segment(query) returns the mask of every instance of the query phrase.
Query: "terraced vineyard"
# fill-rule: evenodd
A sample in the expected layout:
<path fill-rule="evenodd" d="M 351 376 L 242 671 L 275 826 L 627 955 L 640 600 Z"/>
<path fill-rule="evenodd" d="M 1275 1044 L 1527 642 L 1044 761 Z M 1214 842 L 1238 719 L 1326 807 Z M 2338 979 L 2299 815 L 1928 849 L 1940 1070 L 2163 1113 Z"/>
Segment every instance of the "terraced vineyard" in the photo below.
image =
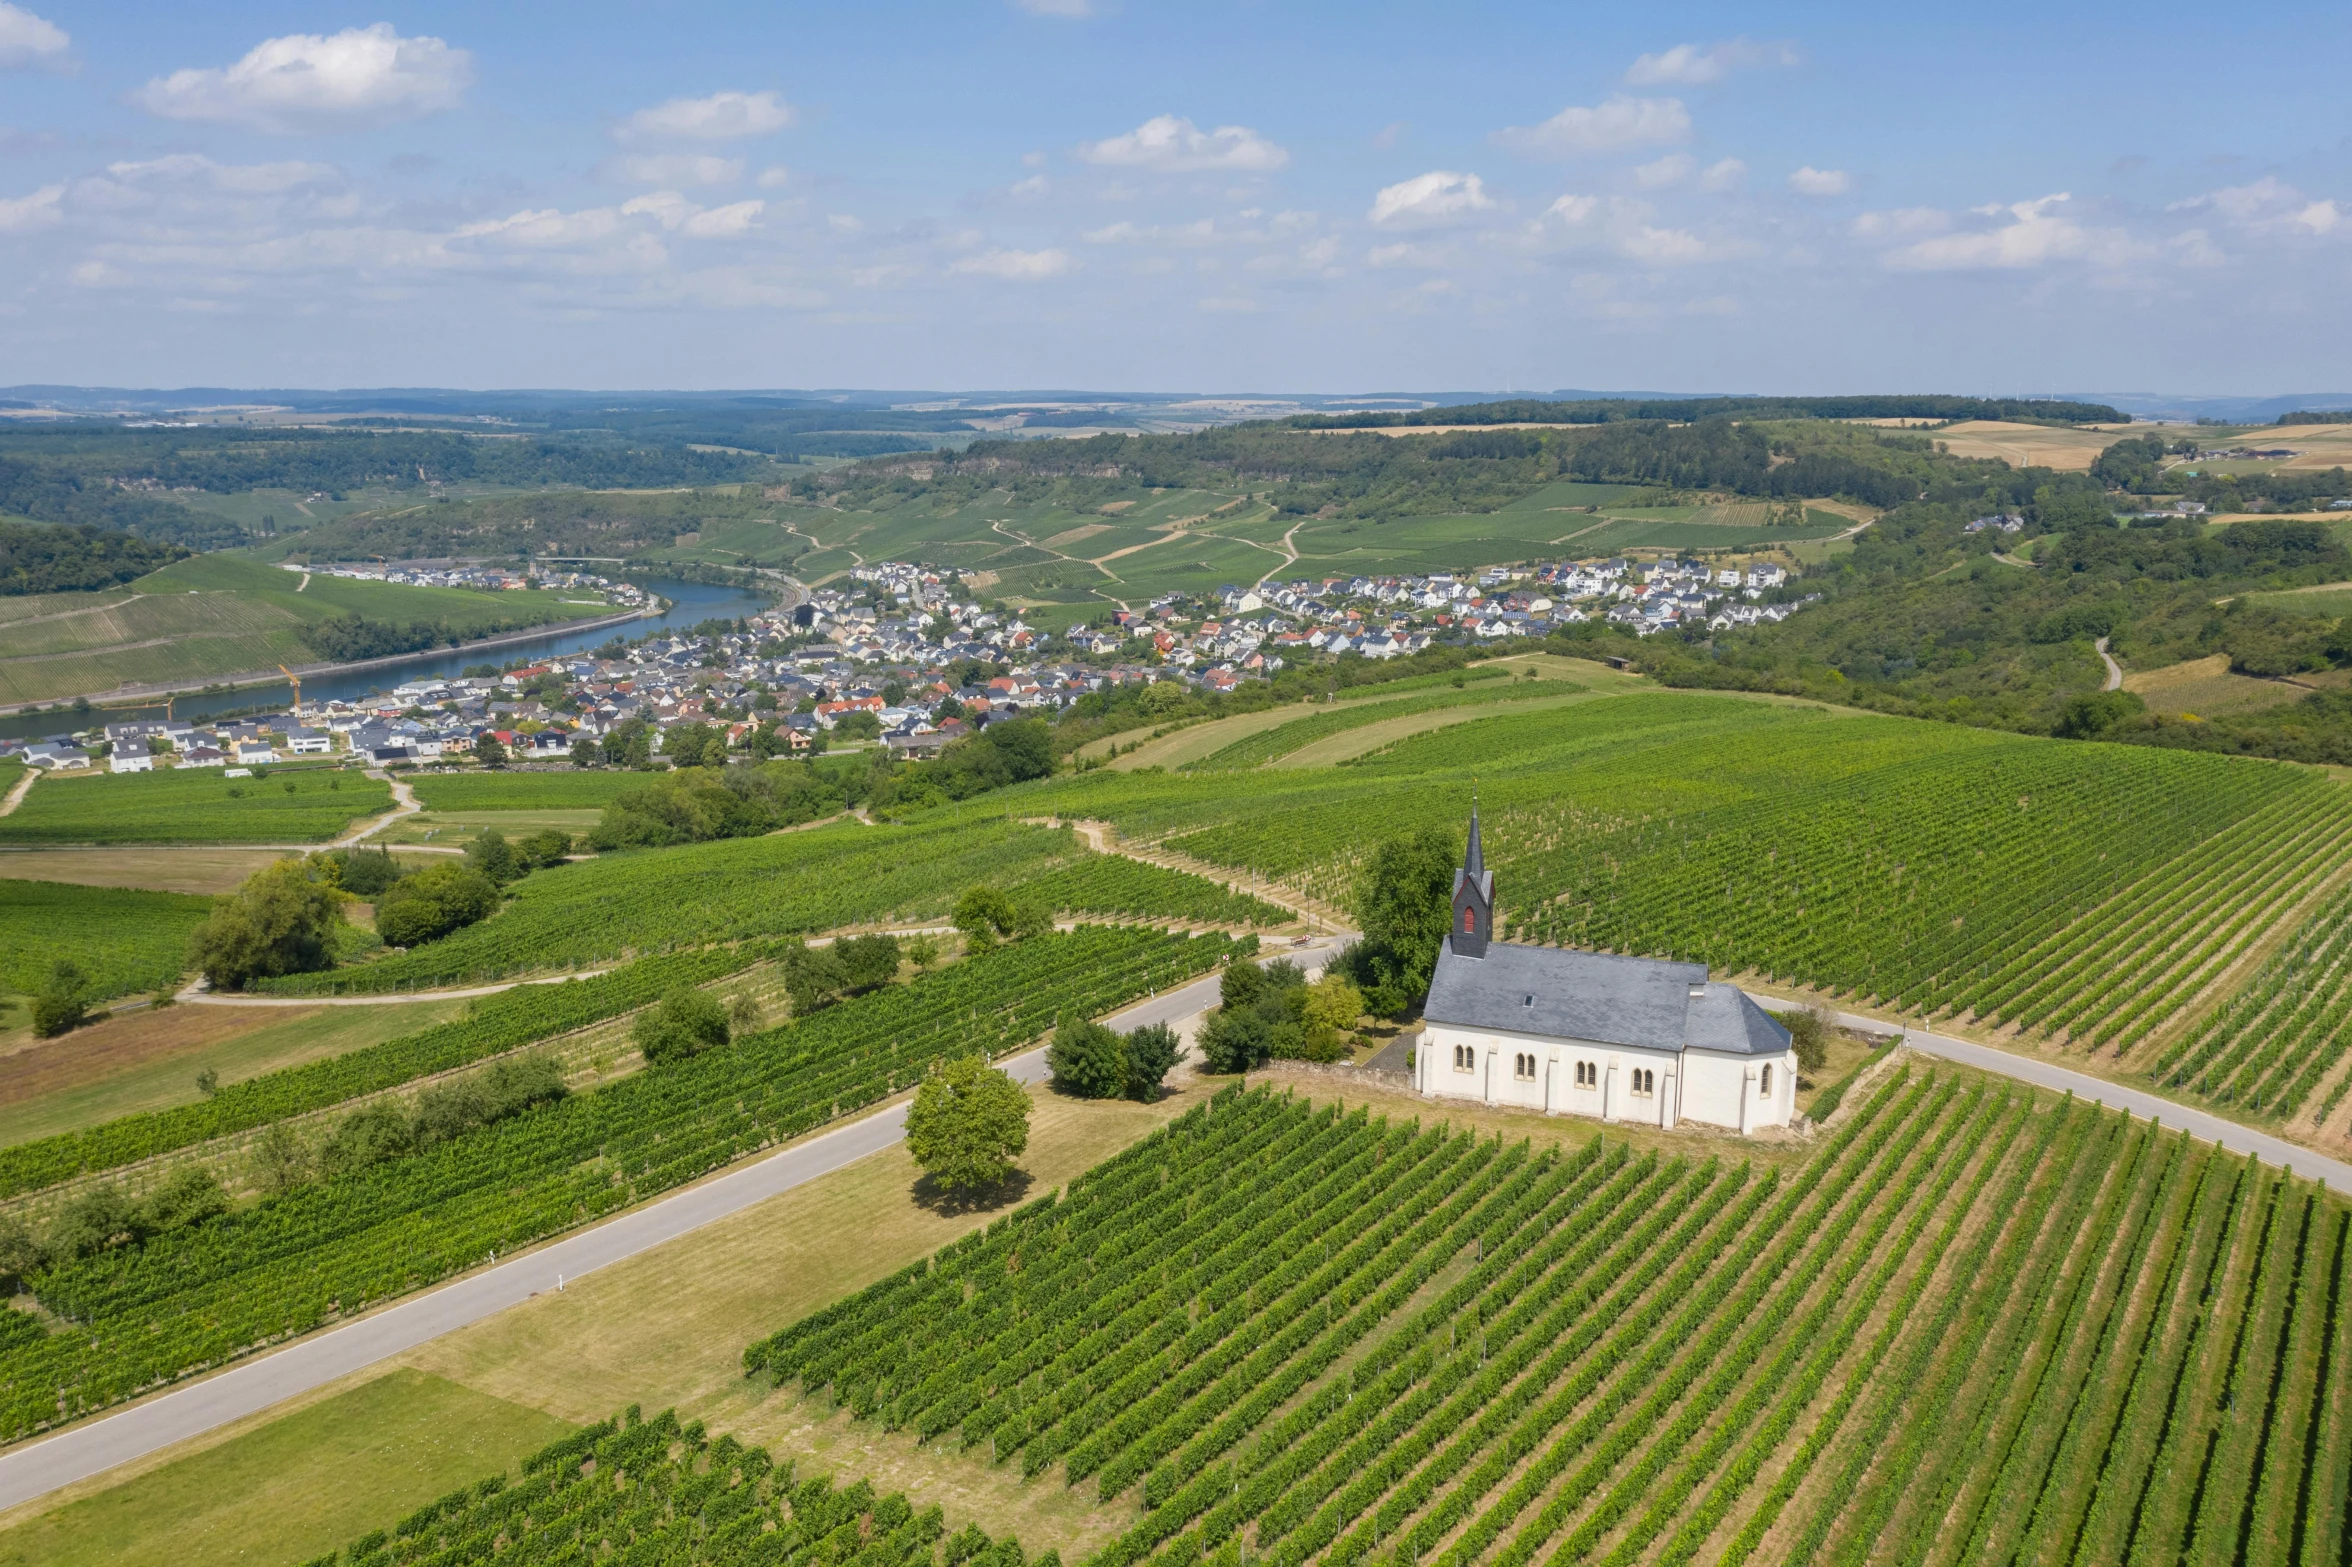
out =
<path fill-rule="evenodd" d="M 177 893 L 0 878 L 0 990 L 33 993 L 48 979 L 56 962 L 69 959 L 82 969 L 90 1000 L 175 986 L 183 970 L 190 936 L 211 911 L 212 899 Z"/>
<path fill-rule="evenodd" d="M 37 1301 L 70 1326 L 51 1334 L 25 1312 L 0 1313 L 0 1434 L 14 1438 L 466 1269 L 487 1257 L 608 1214 L 902 1091 L 942 1058 L 1019 1046 L 1039 1036 L 1065 1007 L 1096 1015 L 1210 968 L 1232 949 L 1225 936 L 1174 937 L 1138 928 L 1088 927 L 1066 935 L 1042 935 L 681 1061 L 667 1064 L 410 1153 L 338 1174 L 208 1222 L 47 1268 L 27 1281 Z"/>
<path fill-rule="evenodd" d="M 331 840 L 355 821 L 387 811 L 392 803 L 387 784 L 337 767 L 268 768 L 267 775 L 234 780 L 211 768 L 39 780 L 15 811 L 0 819 L 0 844 L 313 843 Z"/>
<path fill-rule="evenodd" d="M 645 1421 L 635 1409 L 582 1431 L 526 1459 L 517 1484 L 495 1475 L 418 1510 L 389 1531 L 378 1531 L 307 1567 L 461 1567 L 494 1562 L 590 1561 L 603 1548 L 625 1563 L 693 1563 L 705 1567 L 1025 1567 L 1017 1541 L 994 1541 L 974 1526 L 950 1535 L 936 1507 L 918 1513 L 902 1493 L 879 1498 L 865 1481 L 838 1488 L 822 1476 L 795 1484 L 792 1465 L 777 1466 L 764 1450 L 723 1437 L 713 1443 L 699 1424 L 683 1426 L 670 1413 Z"/>
<path fill-rule="evenodd" d="M 746 1370 L 829 1393 L 864 1420 L 989 1455 L 1008 1485 L 1083 1485 L 1147 1509 L 1090 1567 L 1253 1558 L 1277 1564 L 1771 1561 L 2336 1562 L 2345 1559 L 2352 1399 L 2342 1365 L 2352 1212 L 2321 1191 L 2141 1122 L 1991 1083 L 1900 1076 L 1850 1110 L 1830 1142 L 1785 1173 L 1594 1143 L 1567 1155 L 1231 1089 L 1070 1187 L 745 1350 Z"/>
<path fill-rule="evenodd" d="M 493 917 L 439 941 L 360 966 L 269 981 L 266 988 L 281 994 L 385 994 L 585 965 L 718 942 L 817 932 L 877 921 L 925 923 L 943 920 L 962 891 L 978 882 L 1013 889 L 1058 872 L 1049 886 L 1071 912 L 1204 919 L 1262 919 L 1267 906 L 1229 905 L 1222 889 L 1199 877 L 1142 866 L 1081 872 L 1087 855 L 1070 833 L 996 821 L 960 822 L 948 817 L 918 828 L 879 828 L 859 823 L 666 849 L 610 855 L 540 871 L 517 886 L 511 903 Z M 1099 893 L 1108 908 L 1086 900 Z"/>

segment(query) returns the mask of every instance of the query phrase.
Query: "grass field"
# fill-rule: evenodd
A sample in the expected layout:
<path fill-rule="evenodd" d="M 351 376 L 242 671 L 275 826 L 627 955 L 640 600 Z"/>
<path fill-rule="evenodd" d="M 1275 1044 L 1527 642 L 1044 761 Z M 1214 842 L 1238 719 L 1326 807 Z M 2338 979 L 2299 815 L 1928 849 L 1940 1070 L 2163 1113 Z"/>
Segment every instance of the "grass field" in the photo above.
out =
<path fill-rule="evenodd" d="M 2136 671 L 2126 675 L 2123 688 L 2140 696 L 2151 712 L 2173 716 L 2190 714 L 2209 718 L 2287 705 L 2304 699 L 2310 691 L 2285 682 L 2230 673 L 2228 655 L 2222 654 L 2147 671 Z"/>
<path fill-rule="evenodd" d="M 601 809 L 516 809 L 473 810 L 464 813 L 432 812 L 403 817 L 375 835 L 368 841 L 391 846 L 428 845 L 438 848 L 461 846 L 488 831 L 497 831 L 511 841 L 546 830 L 557 830 L 575 838 L 588 834 L 602 818 Z"/>
<path fill-rule="evenodd" d="M 59 959 L 70 959 L 82 968 L 91 1000 L 175 986 L 183 969 L 189 938 L 211 911 L 211 899 L 183 894 L 0 878 L 0 989 L 26 994 L 38 989 Z"/>
<path fill-rule="evenodd" d="M 37 783 L 16 811 L 0 819 L 0 844 L 314 843 L 332 839 L 357 820 L 384 812 L 392 803 L 388 785 L 357 772 L 328 767 L 272 767 L 264 775 L 233 780 L 210 768 L 46 778 Z"/>
<path fill-rule="evenodd" d="M 1331 707 L 1240 738 L 1187 766 L 1202 771 L 1251 768 L 1282 758 L 1322 740 L 1362 727 L 1400 718 L 1451 709 L 1476 709 L 1576 694 L 1586 689 L 1570 680 L 1494 680 L 1456 689 L 1431 690 L 1382 701 Z"/>
<path fill-rule="evenodd" d="M 2107 446 L 2122 438 L 2121 432 L 2088 427 L 2061 427 L 1978 420 L 1960 422 L 1932 432 L 1932 438 L 1958 456 L 1972 458 L 1999 458 L 2014 467 L 2043 466 L 2064 470 L 2085 470 Z"/>
<path fill-rule="evenodd" d="M 464 632 L 583 618 L 611 612 L 601 606 L 569 604 L 554 592 L 497 593 L 379 583 L 315 575 L 302 587 L 302 576 L 238 556 L 216 553 L 178 562 L 117 591 L 23 596 L 0 602 L 0 703 L 35 702 L 109 691 L 122 684 L 216 678 L 318 661 L 296 634 L 302 626 L 342 614 L 397 621 L 436 620 Z"/>
<path fill-rule="evenodd" d="M 212 896 L 234 891 L 248 876 L 294 851 L 226 848 L 12 848 L 0 852 L 0 877 L 107 887 L 138 888 Z"/>
<path fill-rule="evenodd" d="M 239 1567 L 260 1562 L 291 1567 L 400 1517 L 418 1505 L 503 1468 L 573 1429 L 547 1415 L 405 1369 L 391 1373 L 148 1471 L 136 1479 L 0 1529 L 0 1567 L 113 1567 L 132 1562 L 170 1562 L 176 1567 Z"/>
<path fill-rule="evenodd" d="M 462 1002 L 373 1007 L 269 1009 L 191 1005 L 136 1011 L 91 1024 L 52 1041 L 17 1041 L 0 1084 L 0 1147 L 100 1125 L 118 1118 L 199 1101 L 196 1074 L 209 1068 L 222 1086 L 358 1049 L 431 1026 L 459 1014 Z"/>
<path fill-rule="evenodd" d="M 619 794 L 647 786 L 646 774 L 600 769 L 568 772 L 480 772 L 422 775 L 411 781 L 415 794 L 427 810 L 442 813 L 461 812 L 598 810 Z"/>

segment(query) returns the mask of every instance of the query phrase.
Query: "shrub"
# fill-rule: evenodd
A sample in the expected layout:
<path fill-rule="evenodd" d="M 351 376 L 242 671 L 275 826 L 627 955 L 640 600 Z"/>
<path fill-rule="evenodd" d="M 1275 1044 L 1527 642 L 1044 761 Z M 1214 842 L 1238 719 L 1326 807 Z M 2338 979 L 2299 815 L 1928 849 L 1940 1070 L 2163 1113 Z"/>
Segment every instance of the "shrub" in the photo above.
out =
<path fill-rule="evenodd" d="M 918 1089 L 908 1113 L 906 1139 L 911 1156 L 941 1189 L 950 1192 L 983 1189 L 998 1185 L 1012 1173 L 1014 1160 L 1026 1149 L 1031 1100 L 1005 1072 L 988 1068 L 978 1056 L 966 1056 L 933 1068 Z"/>
<path fill-rule="evenodd" d="M 1148 1024 L 1131 1031 L 1125 1038 L 1127 1077 L 1125 1088 L 1126 1097 L 1142 1102 L 1150 1102 L 1158 1097 L 1163 1079 L 1176 1063 L 1181 1048 L 1177 1033 L 1166 1024 Z"/>
<path fill-rule="evenodd" d="M 33 998 L 32 1019 L 34 1033 L 41 1038 L 55 1037 L 77 1026 L 87 1016 L 87 980 L 81 968 L 70 959 L 59 959 Z"/>
<path fill-rule="evenodd" d="M 389 945 L 411 947 L 439 939 L 494 912 L 499 900 L 497 886 L 489 876 L 463 865 L 441 863 L 396 882 L 377 904 L 376 930 Z"/>
<path fill-rule="evenodd" d="M 1059 1017 L 1047 1055 L 1057 1087 L 1081 1097 L 1100 1099 L 1118 1097 L 1128 1090 L 1129 1064 L 1125 1041 L 1112 1029 L 1067 1010 Z"/>
<path fill-rule="evenodd" d="M 706 1050 L 728 1044 L 731 1029 L 723 1006 L 715 999 L 694 988 L 681 986 L 669 992 L 657 1006 L 640 1015 L 631 1031 L 649 1066 L 687 1059 Z"/>

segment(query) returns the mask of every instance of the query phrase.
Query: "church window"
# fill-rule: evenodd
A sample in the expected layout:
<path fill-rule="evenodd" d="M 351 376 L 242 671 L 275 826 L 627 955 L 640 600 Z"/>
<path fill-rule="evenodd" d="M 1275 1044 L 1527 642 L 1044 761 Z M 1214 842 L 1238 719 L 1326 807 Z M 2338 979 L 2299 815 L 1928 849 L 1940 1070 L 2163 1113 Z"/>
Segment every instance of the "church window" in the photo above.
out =
<path fill-rule="evenodd" d="M 1772 1094 L 1773 1069 L 1772 1064 L 1768 1063 L 1762 1066 L 1760 1077 L 1760 1098 L 1770 1098 Z"/>
<path fill-rule="evenodd" d="M 1454 1048 L 1454 1066 L 1456 1071 L 1469 1072 L 1475 1070 L 1475 1046 L 1457 1044 Z"/>
<path fill-rule="evenodd" d="M 1514 1065 L 1514 1074 L 1516 1079 L 1522 1081 L 1533 1081 L 1536 1076 L 1536 1057 L 1531 1053 L 1522 1053 L 1515 1054 Z"/>
<path fill-rule="evenodd" d="M 1637 1095 L 1648 1095 L 1654 1092 L 1655 1075 L 1653 1070 L 1636 1068 L 1632 1073 L 1632 1092 Z"/>
<path fill-rule="evenodd" d="M 1597 1085 L 1597 1067 L 1595 1063 L 1580 1060 L 1575 1065 L 1575 1085 L 1580 1088 L 1591 1088 Z"/>
<path fill-rule="evenodd" d="M 1466 934 L 1475 934 L 1475 913 L 1473 909 L 1466 906 L 1462 913 L 1462 931 Z"/>

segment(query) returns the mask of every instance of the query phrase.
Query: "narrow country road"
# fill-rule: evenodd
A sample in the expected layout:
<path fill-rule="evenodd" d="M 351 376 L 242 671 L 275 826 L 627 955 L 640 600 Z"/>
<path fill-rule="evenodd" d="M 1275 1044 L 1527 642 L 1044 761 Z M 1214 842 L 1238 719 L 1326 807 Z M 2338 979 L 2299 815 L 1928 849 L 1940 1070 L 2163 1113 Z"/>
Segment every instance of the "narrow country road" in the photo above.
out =
<path fill-rule="evenodd" d="M 2107 671 L 2105 682 L 2102 689 L 2109 692 L 2121 689 L 2124 676 L 2122 668 L 2108 651 L 2109 638 L 2102 636 L 2096 640 L 2094 646 Z"/>
<path fill-rule="evenodd" d="M 248 1415 L 467 1325 L 610 1264 L 644 1252 L 890 1146 L 903 1138 L 906 1106 L 903 1102 L 573 1234 L 278 1350 L 251 1357 L 192 1384 L 0 1453 L 0 1511 Z M 1213 974 L 1131 1006 L 1105 1019 L 1124 1030 L 1154 1022 L 1182 1026 L 1216 1003 L 1219 981 Z M 1042 1047 L 997 1063 L 1018 1080 L 1035 1084 L 1048 1076 Z M 1291 952 L 1312 971 L 1337 945 L 1328 942 Z"/>
<path fill-rule="evenodd" d="M 0 818 L 13 813 L 30 791 L 41 772 L 40 768 L 27 766 L 17 782 L 9 791 L 4 799 L 0 799 Z"/>
<path fill-rule="evenodd" d="M 365 776 L 387 783 L 395 801 L 393 809 L 363 827 L 352 830 L 323 847 L 329 848 L 348 847 L 359 843 L 407 816 L 418 814 L 424 809 L 407 782 L 380 768 L 367 768 Z"/>

